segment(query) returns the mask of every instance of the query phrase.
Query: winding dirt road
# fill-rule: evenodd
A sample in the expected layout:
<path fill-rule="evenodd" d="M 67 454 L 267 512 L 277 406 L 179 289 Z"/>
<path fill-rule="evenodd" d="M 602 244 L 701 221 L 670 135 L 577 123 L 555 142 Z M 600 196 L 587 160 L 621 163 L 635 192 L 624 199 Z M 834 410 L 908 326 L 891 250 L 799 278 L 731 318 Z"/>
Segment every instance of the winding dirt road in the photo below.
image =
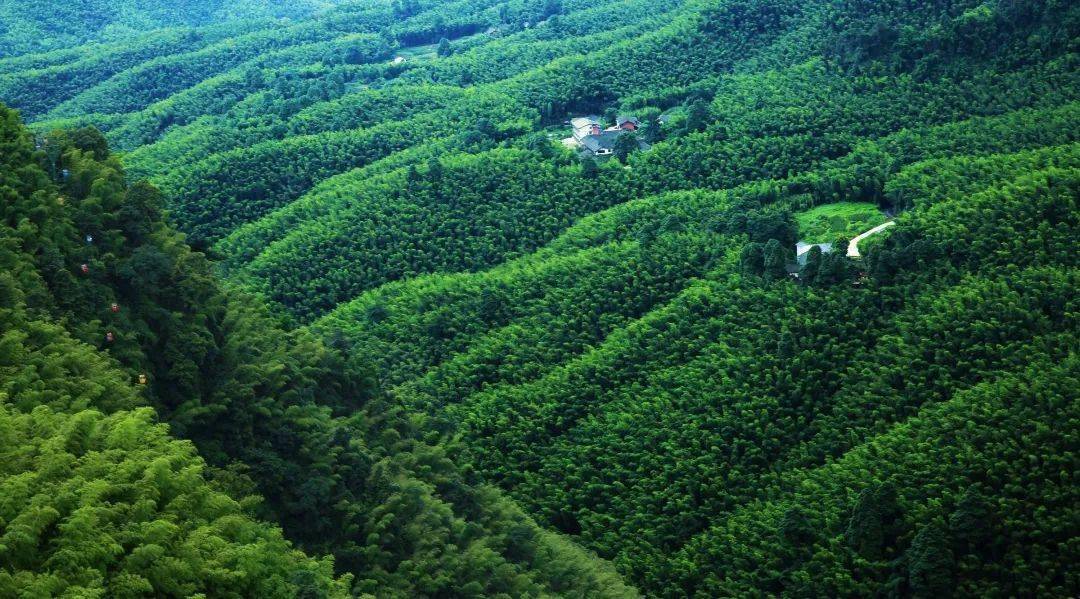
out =
<path fill-rule="evenodd" d="M 858 243 L 863 239 L 879 232 L 887 228 L 896 224 L 897 223 L 893 220 L 884 223 L 873 228 L 853 238 L 849 243 L 847 251 L 847 257 L 861 257 L 858 248 Z"/>

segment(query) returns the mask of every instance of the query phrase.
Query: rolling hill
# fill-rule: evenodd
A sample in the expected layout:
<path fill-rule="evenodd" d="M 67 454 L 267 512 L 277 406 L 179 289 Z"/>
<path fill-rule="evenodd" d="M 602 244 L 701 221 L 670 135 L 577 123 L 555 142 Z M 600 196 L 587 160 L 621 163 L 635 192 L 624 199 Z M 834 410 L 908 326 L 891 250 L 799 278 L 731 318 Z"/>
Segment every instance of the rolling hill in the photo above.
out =
<path fill-rule="evenodd" d="M 8 7 L 0 37 L 0 100 L 17 111 L 29 133 L 7 113 L 7 245 L 12 275 L 7 336 L 32 322 L 44 332 L 10 341 L 32 348 L 55 336 L 71 355 L 96 355 L 102 366 L 76 373 L 35 366 L 1 392 L 13 437 L 28 456 L 68 426 L 103 432 L 138 420 L 155 447 L 123 459 L 155 463 L 155 451 L 192 463 L 185 492 L 209 494 L 264 543 L 275 591 L 238 587 L 237 593 L 368 593 L 378 596 L 1074 596 L 1077 560 L 1077 243 L 1080 239 L 1080 7 L 1047 0 L 815 0 L 420 0 L 226 4 L 201 0 L 171 10 L 154 1 L 87 7 L 58 23 L 32 6 Z M 566 148 L 571 118 L 589 115 L 604 127 L 633 120 L 612 157 Z M 51 561 L 36 555 L 0 571 L 0 589 L 38 575 Z M 72 383 L 111 391 L 73 403 L 28 388 Z M 15 502 L 0 514 L 0 552 L 17 519 L 37 517 Z M 849 239 L 886 218 L 897 223 L 845 256 Z M 136 568 L 132 589 L 184 593 Z M 44 473 L 27 461 L 0 480 L 7 485 Z M 94 576 L 56 575 L 55 589 L 93 584 Z M 8 369 L 40 359 L 35 349 L 8 352 Z M 115 301 L 124 306 L 119 320 L 87 308 Z M 830 245 L 795 259 L 798 240 Z M 137 552 L 122 542 L 101 563 Z M 86 263 L 92 277 L 57 276 Z M 104 585 L 126 585 L 108 565 Z M 260 580 L 238 563 L 236 580 Z"/>

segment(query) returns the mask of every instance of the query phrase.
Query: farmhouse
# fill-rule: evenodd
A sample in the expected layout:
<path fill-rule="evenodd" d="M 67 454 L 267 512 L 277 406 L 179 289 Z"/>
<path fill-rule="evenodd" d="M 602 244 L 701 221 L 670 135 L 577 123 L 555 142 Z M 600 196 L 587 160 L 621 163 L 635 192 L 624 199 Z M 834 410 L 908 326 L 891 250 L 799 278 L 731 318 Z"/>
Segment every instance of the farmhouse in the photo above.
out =
<path fill-rule="evenodd" d="M 582 146 L 591 153 L 597 156 L 604 156 L 612 154 L 614 151 L 616 139 L 623 133 L 617 130 L 608 130 L 595 135 L 586 136 L 582 141 Z"/>
<path fill-rule="evenodd" d="M 622 131 L 636 131 L 640 126 L 640 122 L 636 117 L 630 116 L 623 116 L 621 115 L 616 118 L 616 123 L 615 128 Z"/>
<path fill-rule="evenodd" d="M 625 133 L 637 131 L 640 126 L 640 122 L 636 117 L 625 115 L 620 115 L 616 117 L 614 125 L 606 128 L 602 127 L 601 118 L 594 115 L 572 118 L 570 122 L 573 130 L 572 138 L 564 139 L 563 143 L 569 147 L 578 147 L 595 156 L 606 156 L 614 153 L 615 143 L 618 137 Z"/>
<path fill-rule="evenodd" d="M 573 138 L 581 144 L 587 136 L 598 135 L 601 133 L 600 117 L 594 116 L 588 116 L 584 117 L 578 117 L 571 120 L 571 125 L 573 129 Z"/>

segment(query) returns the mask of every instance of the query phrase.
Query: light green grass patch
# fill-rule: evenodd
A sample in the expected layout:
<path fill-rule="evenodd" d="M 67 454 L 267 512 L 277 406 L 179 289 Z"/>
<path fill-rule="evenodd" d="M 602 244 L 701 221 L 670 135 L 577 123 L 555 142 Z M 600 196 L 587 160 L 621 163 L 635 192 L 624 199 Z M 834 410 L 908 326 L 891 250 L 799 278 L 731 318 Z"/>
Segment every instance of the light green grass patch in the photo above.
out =
<path fill-rule="evenodd" d="M 839 202 L 819 206 L 807 211 L 795 215 L 799 230 L 799 238 L 810 243 L 820 243 L 833 242 L 839 239 L 849 239 L 865 231 L 886 221 L 887 217 L 875 204 L 864 202 Z"/>
<path fill-rule="evenodd" d="M 438 43 L 433 43 L 418 46 L 400 47 L 394 54 L 394 56 L 400 56 L 410 60 L 424 60 L 436 58 Z"/>

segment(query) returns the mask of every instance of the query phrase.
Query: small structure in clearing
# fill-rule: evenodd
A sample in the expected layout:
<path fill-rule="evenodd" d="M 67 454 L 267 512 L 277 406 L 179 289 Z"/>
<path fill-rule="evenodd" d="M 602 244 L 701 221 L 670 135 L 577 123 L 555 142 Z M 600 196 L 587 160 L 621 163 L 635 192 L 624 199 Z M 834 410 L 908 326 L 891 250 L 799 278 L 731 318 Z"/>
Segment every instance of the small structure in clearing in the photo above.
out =
<path fill-rule="evenodd" d="M 810 250 L 815 247 L 820 248 L 823 254 L 831 253 L 833 250 L 833 245 L 830 243 L 820 243 L 814 244 L 803 241 L 799 241 L 796 245 L 796 259 L 799 266 L 805 265 L 808 259 Z"/>
<path fill-rule="evenodd" d="M 822 266 L 827 271 L 826 278 L 835 276 L 832 270 L 840 261 L 859 260 L 862 255 L 858 246 L 860 242 L 896 224 L 895 220 L 887 220 L 889 216 L 874 204 L 865 202 L 836 202 L 817 206 L 795 215 L 800 238 L 795 247 L 796 260 L 786 264 L 787 273 L 796 280 L 801 280 L 812 249 L 818 247 L 823 254 L 833 254 L 827 259 L 822 258 Z M 864 266 L 860 266 L 856 263 L 841 270 L 859 269 L 859 275 L 854 284 L 861 287 L 869 278 Z M 815 279 L 821 276 L 818 269 L 812 269 Z"/>

